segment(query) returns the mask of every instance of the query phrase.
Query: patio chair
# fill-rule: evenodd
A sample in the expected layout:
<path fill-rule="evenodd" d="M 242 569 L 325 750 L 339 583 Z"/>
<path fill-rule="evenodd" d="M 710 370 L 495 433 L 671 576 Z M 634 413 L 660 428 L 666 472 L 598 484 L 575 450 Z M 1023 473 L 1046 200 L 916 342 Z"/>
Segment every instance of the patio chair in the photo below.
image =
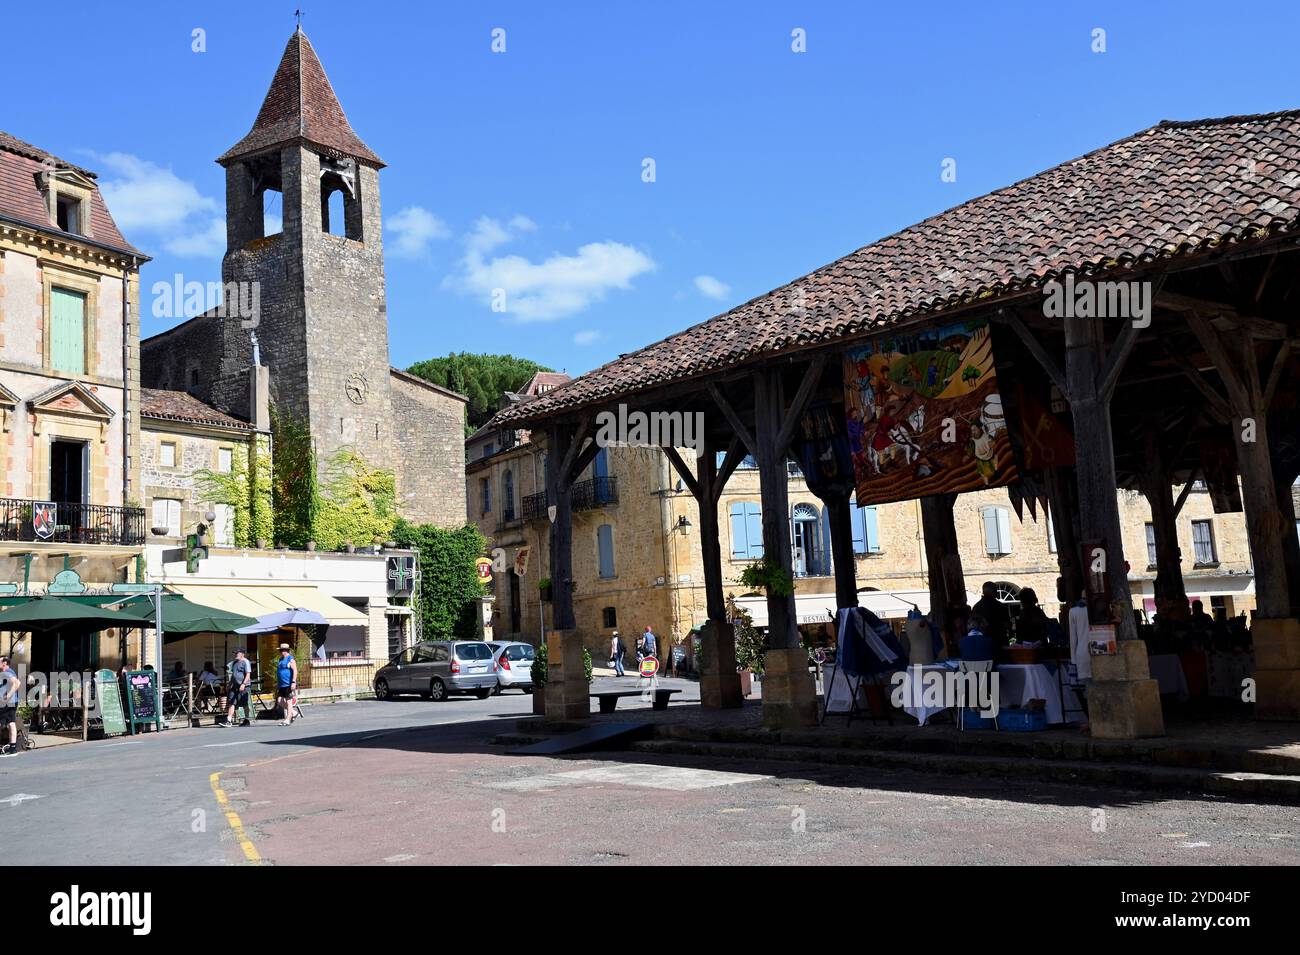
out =
<path fill-rule="evenodd" d="M 958 673 L 963 675 L 969 673 L 992 673 L 994 666 L 994 661 L 964 661 L 959 662 Z M 959 731 L 964 731 L 964 725 L 967 706 L 967 701 L 965 696 L 966 684 L 965 679 L 958 679 L 957 684 L 958 699 L 957 703 L 958 723 Z M 996 718 L 994 718 L 995 731 L 1000 731 Z"/>

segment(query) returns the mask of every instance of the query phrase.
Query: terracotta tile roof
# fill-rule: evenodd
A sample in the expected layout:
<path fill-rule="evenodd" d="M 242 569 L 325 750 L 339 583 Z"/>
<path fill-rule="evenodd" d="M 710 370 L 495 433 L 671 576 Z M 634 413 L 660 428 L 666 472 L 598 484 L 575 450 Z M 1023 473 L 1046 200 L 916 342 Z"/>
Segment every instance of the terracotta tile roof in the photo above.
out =
<path fill-rule="evenodd" d="M 376 167 L 386 165 L 360 139 L 352 129 L 335 94 L 328 78 L 308 38 L 299 29 L 291 36 L 263 103 L 250 132 L 216 161 L 224 165 L 237 157 L 296 141 L 302 141 L 336 151 Z"/>
<path fill-rule="evenodd" d="M 145 418 L 162 419 L 252 432 L 252 425 L 222 412 L 185 392 L 146 388 L 141 388 L 141 415 Z"/>
<path fill-rule="evenodd" d="M 956 307 L 1032 290 L 1068 271 L 1097 275 L 1295 231 L 1300 227 L 1300 109 L 1278 113 L 1181 122 L 1167 121 L 1056 167 L 953 208 L 864 247 L 789 284 L 596 369 L 535 399 L 502 410 L 494 421 L 499 427 L 537 420 L 791 350 L 834 341 L 898 323 L 934 316 Z"/>
<path fill-rule="evenodd" d="M 71 170 L 94 182 L 96 173 L 70 163 L 0 130 L 0 215 L 48 233 L 64 235 L 58 227 L 50 223 L 45 200 L 40 188 L 38 176 L 46 170 L 45 162 L 53 161 L 55 168 Z M 74 236 L 90 243 L 137 255 L 142 255 L 122 235 L 107 208 L 99 189 L 95 188 L 91 195 L 90 236 Z"/>

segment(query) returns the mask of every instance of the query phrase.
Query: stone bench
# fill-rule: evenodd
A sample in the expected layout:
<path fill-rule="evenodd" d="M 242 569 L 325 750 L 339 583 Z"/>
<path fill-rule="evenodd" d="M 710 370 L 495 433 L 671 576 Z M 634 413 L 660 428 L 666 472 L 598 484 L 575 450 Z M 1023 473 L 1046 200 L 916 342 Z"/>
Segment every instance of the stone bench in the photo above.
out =
<path fill-rule="evenodd" d="M 615 711 L 619 699 L 626 697 L 642 697 L 645 691 L 636 689 L 593 691 L 588 695 L 599 700 L 599 713 L 611 713 Z M 666 710 L 672 694 L 682 692 L 678 689 L 655 688 L 651 691 L 655 697 L 651 707 L 655 710 Z"/>

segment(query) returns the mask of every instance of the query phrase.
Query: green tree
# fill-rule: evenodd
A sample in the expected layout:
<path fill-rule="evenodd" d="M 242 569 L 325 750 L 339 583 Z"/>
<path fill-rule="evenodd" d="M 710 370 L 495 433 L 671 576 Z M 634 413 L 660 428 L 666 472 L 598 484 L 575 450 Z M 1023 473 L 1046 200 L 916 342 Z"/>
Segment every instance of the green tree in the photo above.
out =
<path fill-rule="evenodd" d="M 450 530 L 427 524 L 413 524 L 399 518 L 393 531 L 393 538 L 400 546 L 418 548 L 420 573 L 419 605 L 424 639 L 473 639 L 477 633 L 475 600 L 484 595 L 485 589 L 477 575 L 477 560 L 486 552 L 487 540 L 473 524 Z"/>
<path fill-rule="evenodd" d="M 536 372 L 553 370 L 529 360 L 508 355 L 461 353 L 453 353 L 445 357 L 428 359 L 412 365 L 406 370 L 411 374 L 464 395 L 468 398 L 466 430 L 467 435 L 486 423 L 496 411 L 502 393 L 506 391 L 518 391 Z"/>

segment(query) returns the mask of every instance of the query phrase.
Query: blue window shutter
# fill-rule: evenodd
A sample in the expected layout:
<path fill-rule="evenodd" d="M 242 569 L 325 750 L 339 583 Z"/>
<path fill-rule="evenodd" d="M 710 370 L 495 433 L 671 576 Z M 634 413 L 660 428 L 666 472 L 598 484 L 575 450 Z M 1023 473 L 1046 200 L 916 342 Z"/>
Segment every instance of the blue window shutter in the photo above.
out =
<path fill-rule="evenodd" d="M 597 453 L 593 461 L 592 469 L 594 478 L 604 478 L 609 476 L 607 449 L 601 448 Z"/>
<path fill-rule="evenodd" d="M 864 510 L 856 505 L 856 501 L 850 500 L 850 511 L 853 542 L 853 550 L 855 554 L 862 554 L 867 552 L 867 540 Z"/>
<path fill-rule="evenodd" d="M 745 506 L 743 503 L 732 503 L 729 507 L 731 538 L 731 553 L 732 559 L 744 559 L 748 557 L 747 529 Z"/>
<path fill-rule="evenodd" d="M 877 508 L 873 507 L 866 507 L 861 510 L 863 518 L 866 553 L 878 553 L 881 549 L 879 537 Z"/>
<path fill-rule="evenodd" d="M 760 505 L 752 502 L 746 502 L 745 509 L 748 544 L 748 557 L 752 559 L 761 559 L 764 555 L 764 547 Z"/>
<path fill-rule="evenodd" d="M 605 524 L 599 526 L 597 531 L 598 541 L 599 575 L 603 578 L 612 578 L 615 574 L 615 568 L 611 525 Z"/>
<path fill-rule="evenodd" d="M 818 569 L 821 576 L 830 576 L 833 572 L 833 551 L 831 539 L 831 532 L 829 508 L 824 506 L 821 512 L 821 545 L 818 563 Z"/>

